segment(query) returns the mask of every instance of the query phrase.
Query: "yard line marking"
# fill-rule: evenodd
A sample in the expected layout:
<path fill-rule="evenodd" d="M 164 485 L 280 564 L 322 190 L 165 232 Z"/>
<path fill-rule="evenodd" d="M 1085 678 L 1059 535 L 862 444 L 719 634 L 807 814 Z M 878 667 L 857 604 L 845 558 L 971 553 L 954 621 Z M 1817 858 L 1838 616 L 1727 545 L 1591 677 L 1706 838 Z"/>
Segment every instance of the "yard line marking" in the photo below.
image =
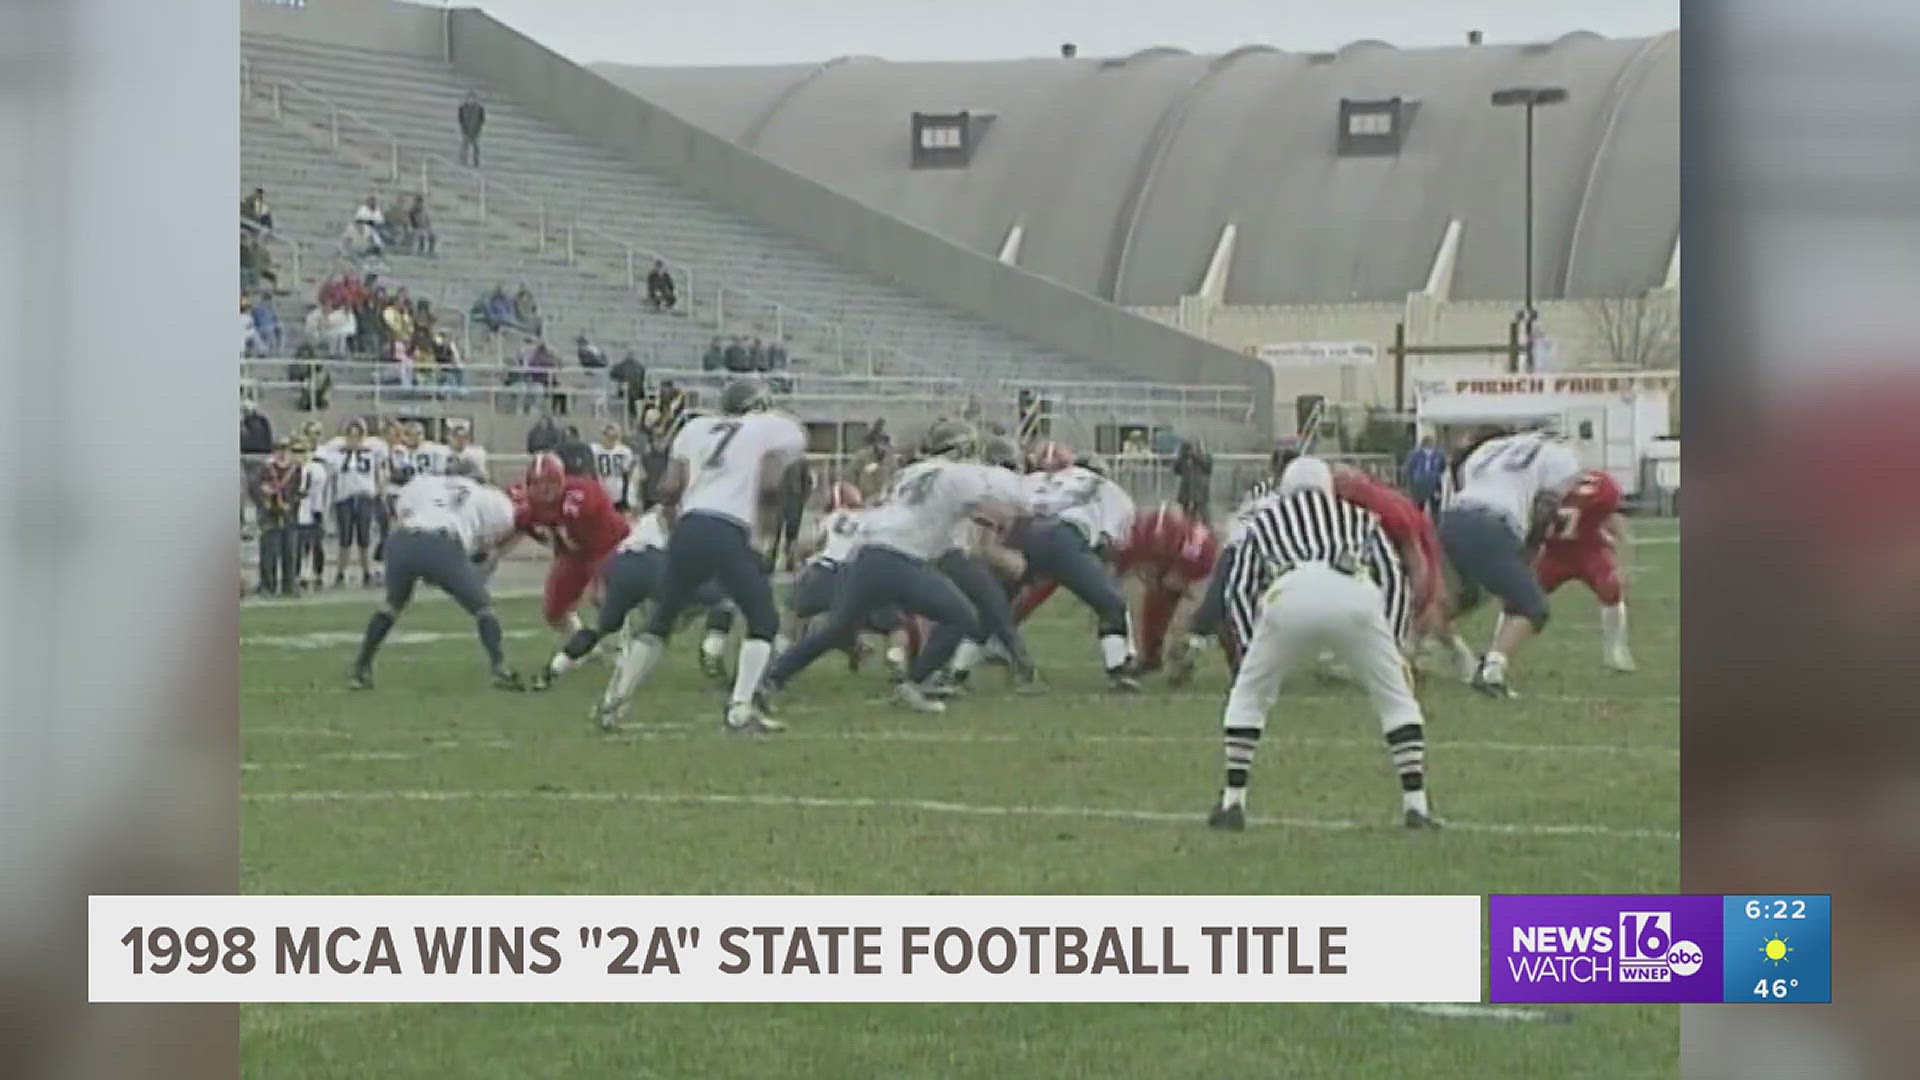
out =
<path fill-rule="evenodd" d="M 1218 733 L 1209 731 L 1185 735 L 1161 734 L 1098 734 L 943 731 L 906 729 L 788 731 L 782 741 L 823 741 L 1025 745 L 1036 748 L 1055 748 L 1079 745 L 1218 745 Z M 1438 750 L 1522 754 L 1587 754 L 1679 758 L 1680 748 L 1669 746 L 1601 743 L 1543 744 L 1480 740 L 1441 740 L 1430 744 Z M 498 736 L 477 742 L 465 742 L 458 736 L 490 733 L 432 732 L 428 733 L 376 732 L 376 737 L 408 741 L 425 739 L 429 750 L 456 750 L 466 747 L 501 750 L 523 749 L 544 744 Z M 690 738 L 716 725 L 664 722 L 631 724 L 601 741 L 627 743 Z M 1315 746 L 1372 749 L 1380 745 L 1377 740 L 1270 734 L 1262 738 L 1265 743 L 1290 747 Z M 351 733 L 317 729 L 312 734 L 325 737 L 355 738 Z M 320 755 L 325 760 L 349 760 L 348 754 L 332 753 Z M 289 734 L 301 735 L 300 729 L 278 729 Z"/>
<path fill-rule="evenodd" d="M 318 631 L 294 634 L 245 635 L 240 640 L 241 647 L 271 647 L 306 650 L 340 648 L 359 645 L 363 636 L 362 631 Z M 383 646 L 407 646 L 436 644 L 452 640 L 475 641 L 475 632 L 469 629 L 462 631 L 400 631 L 392 633 L 385 639 Z M 504 631 L 502 636 L 511 639 L 521 639 L 552 635 L 551 631 L 523 628 Z"/>
<path fill-rule="evenodd" d="M 903 810 L 977 817 L 1033 817 L 1099 819 L 1161 823 L 1197 824 L 1203 819 L 1197 811 L 1057 806 L 997 806 L 939 800 L 758 794 L 528 790 L 458 791 L 414 789 L 410 790 L 373 790 L 287 791 L 242 793 L 243 801 L 270 803 L 488 802 L 548 801 L 611 804 L 744 806 L 787 809 Z M 1678 842 L 1679 831 L 1583 824 L 1523 824 L 1448 820 L 1446 830 L 1454 832 L 1543 837 L 1597 837 Z M 1249 819 L 1255 825 L 1317 831 L 1400 831 L 1386 822 L 1362 822 L 1354 820 L 1256 816 Z"/>

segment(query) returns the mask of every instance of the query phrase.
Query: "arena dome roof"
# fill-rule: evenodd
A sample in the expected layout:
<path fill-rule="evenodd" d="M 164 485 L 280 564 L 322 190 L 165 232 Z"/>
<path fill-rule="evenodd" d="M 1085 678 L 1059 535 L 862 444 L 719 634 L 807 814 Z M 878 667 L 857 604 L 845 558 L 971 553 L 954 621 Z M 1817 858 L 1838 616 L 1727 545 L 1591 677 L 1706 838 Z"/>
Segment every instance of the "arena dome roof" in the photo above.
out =
<path fill-rule="evenodd" d="M 1288 304 L 1397 300 L 1422 286 L 1449 221 L 1464 225 L 1451 295 L 1458 300 L 1510 299 L 1521 295 L 1523 125 L 1518 111 L 1489 105 L 1492 90 L 1515 85 L 1564 86 L 1570 100 L 1539 112 L 1536 151 L 1538 293 L 1542 299 L 1632 295 L 1660 285 L 1679 229 L 1679 44 L 1678 31 L 1650 39 L 1608 39 L 1580 31 L 1543 44 L 1401 50 L 1377 41 L 1357 42 L 1335 53 L 1292 53 L 1255 45 L 1212 57 L 1153 47 L 1122 57 L 906 64 L 852 55 L 813 65 L 707 68 L 593 67 L 619 86 L 784 166 L 975 249 L 996 254 L 1013 225 L 1022 225 L 1021 266 L 1126 305 L 1168 305 L 1196 289 L 1224 225 L 1238 225 L 1227 303 Z M 910 113 L 963 111 L 994 116 L 964 168 L 915 168 L 910 161 Z M 1415 103 L 1397 153 L 1342 157 L 1337 140 L 1340 101 L 1394 99 Z"/>

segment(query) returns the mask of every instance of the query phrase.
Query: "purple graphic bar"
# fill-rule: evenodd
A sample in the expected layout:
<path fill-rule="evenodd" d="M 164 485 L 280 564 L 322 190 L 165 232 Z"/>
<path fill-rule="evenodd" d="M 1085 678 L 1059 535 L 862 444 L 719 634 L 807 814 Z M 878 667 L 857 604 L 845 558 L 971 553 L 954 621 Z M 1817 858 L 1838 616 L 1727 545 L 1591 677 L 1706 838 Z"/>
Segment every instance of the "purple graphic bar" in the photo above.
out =
<path fill-rule="evenodd" d="M 1522 1003 L 1718 1003 L 1722 1001 L 1723 940 L 1723 904 L 1720 896 L 1534 895 L 1489 897 L 1490 1001 Z"/>

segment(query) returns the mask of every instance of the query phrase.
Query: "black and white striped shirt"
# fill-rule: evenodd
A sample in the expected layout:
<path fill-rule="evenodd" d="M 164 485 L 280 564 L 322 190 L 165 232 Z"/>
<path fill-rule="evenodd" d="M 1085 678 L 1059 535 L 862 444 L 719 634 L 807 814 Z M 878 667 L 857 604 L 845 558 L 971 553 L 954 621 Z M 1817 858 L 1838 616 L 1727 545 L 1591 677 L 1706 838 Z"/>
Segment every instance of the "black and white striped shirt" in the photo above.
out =
<path fill-rule="evenodd" d="M 1227 608 L 1232 627 L 1242 644 L 1250 642 L 1262 597 L 1282 573 L 1304 563 L 1325 563 L 1369 578 L 1382 591 L 1385 617 L 1396 640 L 1405 640 L 1411 612 L 1410 578 L 1376 514 L 1317 490 L 1307 489 L 1267 503 L 1243 518 L 1245 530 L 1227 581 Z"/>

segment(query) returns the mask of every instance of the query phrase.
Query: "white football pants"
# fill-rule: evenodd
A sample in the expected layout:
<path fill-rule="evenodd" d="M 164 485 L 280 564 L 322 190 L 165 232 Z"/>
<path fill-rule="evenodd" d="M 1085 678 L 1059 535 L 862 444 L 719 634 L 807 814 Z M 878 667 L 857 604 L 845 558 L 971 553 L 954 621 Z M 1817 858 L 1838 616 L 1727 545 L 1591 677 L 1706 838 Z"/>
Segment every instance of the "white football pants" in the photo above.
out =
<path fill-rule="evenodd" d="M 1403 653 L 1386 620 L 1383 594 L 1370 580 L 1341 573 L 1327 565 L 1307 564 L 1282 575 L 1262 598 L 1259 613 L 1225 708 L 1224 727 L 1262 728 L 1287 676 L 1329 652 L 1352 672 L 1354 679 L 1368 692 L 1384 732 L 1423 721 Z"/>

